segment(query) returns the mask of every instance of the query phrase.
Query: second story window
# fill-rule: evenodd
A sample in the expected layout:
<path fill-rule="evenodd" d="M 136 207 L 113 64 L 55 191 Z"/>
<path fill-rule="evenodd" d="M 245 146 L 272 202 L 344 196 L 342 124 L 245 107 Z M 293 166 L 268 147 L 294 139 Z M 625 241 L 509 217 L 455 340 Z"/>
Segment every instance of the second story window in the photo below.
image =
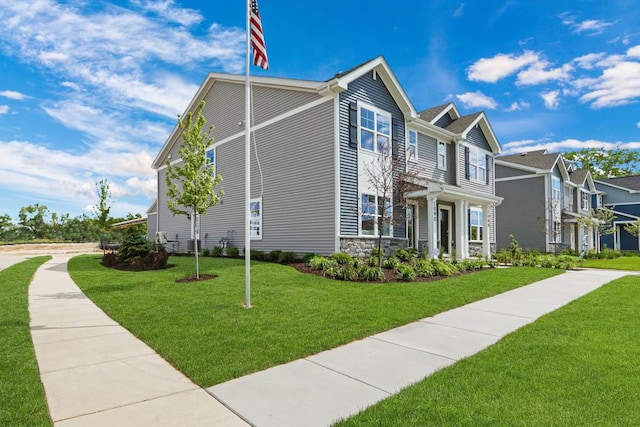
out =
<path fill-rule="evenodd" d="M 360 148 L 369 151 L 380 153 L 389 151 L 391 143 L 391 114 L 369 107 L 361 106 L 359 115 L 360 137 Z"/>
<path fill-rule="evenodd" d="M 484 154 L 478 150 L 474 148 L 469 148 L 469 179 L 473 181 L 486 182 L 487 165 L 486 158 Z"/>
<path fill-rule="evenodd" d="M 443 171 L 447 169 L 446 164 L 447 166 L 447 147 L 445 142 L 439 141 L 438 140 L 437 153 L 437 163 L 438 169 L 443 170 Z"/>
<path fill-rule="evenodd" d="M 418 139 L 417 132 L 413 130 L 409 130 L 408 136 L 407 151 L 407 160 L 412 162 L 416 162 L 418 157 L 417 150 L 417 141 Z"/>
<path fill-rule="evenodd" d="M 590 197 L 589 193 L 585 191 L 581 191 L 581 209 L 584 211 L 589 211 L 590 207 Z"/>
<path fill-rule="evenodd" d="M 560 177 L 552 176 L 552 200 L 555 202 L 560 202 L 561 200 L 561 187 L 562 189 Z"/>

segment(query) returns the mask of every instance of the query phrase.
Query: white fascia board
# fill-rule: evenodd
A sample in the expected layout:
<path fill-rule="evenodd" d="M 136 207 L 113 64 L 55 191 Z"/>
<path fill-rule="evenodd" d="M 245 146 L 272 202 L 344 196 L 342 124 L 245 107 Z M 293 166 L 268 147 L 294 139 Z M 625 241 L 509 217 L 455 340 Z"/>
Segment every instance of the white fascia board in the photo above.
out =
<path fill-rule="evenodd" d="M 492 148 L 492 152 L 497 155 L 502 154 L 502 149 L 484 112 L 480 112 L 480 113 L 460 135 L 465 140 L 469 131 L 476 125 L 480 125 L 486 137 L 487 133 L 490 138 L 487 138 L 489 144 Z"/>
<path fill-rule="evenodd" d="M 502 161 L 498 156 L 495 160 L 496 165 L 504 166 L 510 168 L 534 173 L 538 175 L 550 174 L 550 170 L 536 168 L 531 166 L 523 165 L 503 160 Z"/>
<path fill-rule="evenodd" d="M 617 211 L 612 209 L 612 212 L 616 214 L 617 216 L 621 216 L 629 218 L 636 220 L 640 219 L 640 217 L 633 215 Z"/>
<path fill-rule="evenodd" d="M 445 142 L 453 142 L 455 138 L 455 134 L 437 126 L 429 122 L 419 118 L 415 118 L 409 122 L 408 121 L 408 126 L 412 129 L 437 139 L 441 140 Z"/>
<path fill-rule="evenodd" d="M 452 111 L 456 117 L 453 119 L 455 120 L 461 117 L 461 116 L 454 103 L 450 102 L 447 106 L 445 106 L 441 112 L 432 119 L 429 123 L 434 124 L 441 118 L 446 114 Z"/>

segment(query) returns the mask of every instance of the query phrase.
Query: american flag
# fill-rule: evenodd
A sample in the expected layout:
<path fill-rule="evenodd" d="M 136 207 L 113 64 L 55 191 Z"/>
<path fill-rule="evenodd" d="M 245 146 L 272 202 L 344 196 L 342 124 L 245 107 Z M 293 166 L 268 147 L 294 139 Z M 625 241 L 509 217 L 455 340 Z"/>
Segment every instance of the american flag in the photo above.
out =
<path fill-rule="evenodd" d="M 253 64 L 266 70 L 267 70 L 269 65 L 268 62 L 266 47 L 258 7 L 257 0 L 251 0 L 251 12 L 250 16 L 251 38 L 251 43 L 253 50 Z"/>

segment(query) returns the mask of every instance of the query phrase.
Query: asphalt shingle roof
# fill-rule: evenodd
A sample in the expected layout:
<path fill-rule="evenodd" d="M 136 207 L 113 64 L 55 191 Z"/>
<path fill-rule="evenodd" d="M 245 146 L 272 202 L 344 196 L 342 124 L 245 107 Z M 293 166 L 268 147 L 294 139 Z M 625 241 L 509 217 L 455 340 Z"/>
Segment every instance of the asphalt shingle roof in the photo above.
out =
<path fill-rule="evenodd" d="M 589 174 L 589 170 L 587 169 L 579 169 L 571 172 L 569 176 L 571 182 L 580 185 L 584 184 L 588 174 Z"/>
<path fill-rule="evenodd" d="M 464 132 L 471 124 L 475 119 L 483 113 L 478 112 L 472 114 L 461 117 L 448 125 L 445 129 L 450 131 L 453 133 L 458 134 Z"/>
<path fill-rule="evenodd" d="M 640 175 L 633 176 L 618 177 L 598 179 L 599 181 L 612 184 L 621 187 L 627 188 L 631 190 L 640 191 Z"/>
<path fill-rule="evenodd" d="M 444 110 L 452 104 L 450 103 L 446 103 L 441 105 L 430 108 L 419 112 L 419 117 L 424 120 L 428 122 L 431 122 L 436 117 Z"/>
<path fill-rule="evenodd" d="M 496 157 L 500 160 L 523 165 L 545 170 L 551 170 L 556 163 L 560 155 L 559 153 L 549 153 L 545 150 L 534 151 Z"/>

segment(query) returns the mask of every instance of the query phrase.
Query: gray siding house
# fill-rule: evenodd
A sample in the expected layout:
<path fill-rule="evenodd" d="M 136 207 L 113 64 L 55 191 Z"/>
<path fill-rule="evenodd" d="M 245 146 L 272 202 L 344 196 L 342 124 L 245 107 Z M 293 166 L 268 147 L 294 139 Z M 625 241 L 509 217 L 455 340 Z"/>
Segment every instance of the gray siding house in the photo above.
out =
<path fill-rule="evenodd" d="M 442 251 L 464 257 L 478 254 L 488 256 L 495 245 L 495 207 L 503 200 L 495 195 L 494 157 L 500 153 L 500 146 L 483 112 L 461 117 L 453 102 L 418 113 L 384 59 L 379 57 L 324 81 L 311 81 L 266 77 L 252 77 L 251 211 L 252 215 L 251 248 L 265 251 L 276 250 L 329 254 L 339 250 L 364 256 L 373 248 L 378 234 L 376 219 L 383 208 L 394 217 L 383 229 L 385 248 L 415 247 L 434 255 Z M 158 175 L 158 196 L 149 213 L 151 240 L 158 232 L 165 236 L 174 251 L 187 251 L 194 238 L 194 222 L 199 221 L 201 248 L 211 248 L 223 241 L 242 250 L 244 242 L 244 76 L 209 73 L 186 111 L 193 111 L 202 100 L 206 101 L 204 112 L 209 124 L 215 125 L 208 157 L 223 178 L 221 185 L 225 192 L 220 203 L 198 218 L 172 215 L 167 206 L 165 174 L 167 163 L 179 163 L 180 131 L 175 128 L 152 164 Z M 411 176 L 412 190 L 391 201 L 376 193 L 365 171 L 382 157 L 382 152 L 392 153 L 394 185 L 403 177 Z"/>
<path fill-rule="evenodd" d="M 596 200 L 599 200 L 601 204 L 613 210 L 616 216 L 613 218 L 614 232 L 615 233 L 601 236 L 601 244 L 615 250 L 632 251 L 640 251 L 640 236 L 634 236 L 625 230 L 624 226 L 634 222 L 640 220 L 640 175 L 635 176 L 619 177 L 595 180 L 595 185 L 598 192 Z"/>
<path fill-rule="evenodd" d="M 579 251 L 597 249 L 597 242 L 593 230 L 581 224 L 578 218 L 590 216 L 591 210 L 591 196 L 597 191 L 589 170 L 574 170 L 559 153 L 549 153 L 545 150 L 496 157 L 496 193 L 505 199 L 497 209 L 496 216 L 500 226 L 497 238 L 498 249 L 506 249 L 509 245 L 512 234 L 522 248 L 550 252 L 560 251 L 566 249 Z"/>

